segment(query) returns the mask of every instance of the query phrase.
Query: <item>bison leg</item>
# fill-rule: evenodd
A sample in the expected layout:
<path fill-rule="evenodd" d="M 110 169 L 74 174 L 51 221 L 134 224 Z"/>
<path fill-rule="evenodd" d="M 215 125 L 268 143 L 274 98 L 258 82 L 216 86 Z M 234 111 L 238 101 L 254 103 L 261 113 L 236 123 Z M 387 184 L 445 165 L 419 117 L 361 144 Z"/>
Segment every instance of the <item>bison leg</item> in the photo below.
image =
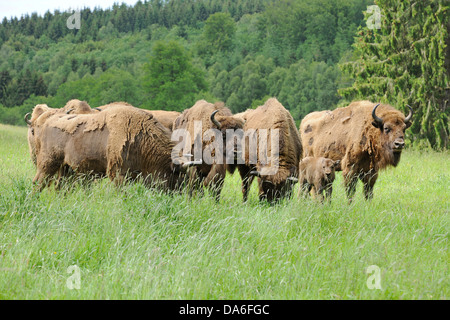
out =
<path fill-rule="evenodd" d="M 56 190 L 60 190 L 63 183 L 63 182 L 67 182 L 67 179 L 73 175 L 74 175 L 74 173 L 71 168 L 71 167 L 66 164 L 60 167 L 58 171 L 58 175 L 55 184 L 55 188 Z"/>
<path fill-rule="evenodd" d="M 43 172 L 38 169 L 38 171 L 35 176 L 32 182 L 35 187 L 36 191 L 40 192 L 41 191 L 43 190 L 46 184 L 45 182 L 44 184 L 45 176 L 46 176 Z"/>
<path fill-rule="evenodd" d="M 358 176 L 357 171 L 354 164 L 350 166 L 350 162 L 348 161 L 347 157 L 343 157 L 345 158 L 341 161 L 341 168 L 343 169 L 342 173 L 344 180 L 344 184 L 347 196 L 349 203 L 351 203 L 353 199 L 356 189 L 356 185 L 358 180 Z"/>
<path fill-rule="evenodd" d="M 321 202 L 323 202 L 324 199 L 323 194 L 324 188 L 322 184 L 320 183 L 316 184 L 314 186 L 315 199 L 316 198 Z"/>
<path fill-rule="evenodd" d="M 195 167 L 191 167 L 187 170 L 185 179 L 186 183 L 186 187 L 188 191 L 189 197 L 193 197 L 195 191 L 197 192 L 199 196 L 203 196 L 203 193 L 202 182 L 204 179 L 199 169 Z"/>
<path fill-rule="evenodd" d="M 205 180 L 204 181 L 204 185 L 212 192 L 214 197 L 215 197 L 216 202 L 219 202 L 220 198 L 220 194 L 222 189 L 225 178 L 226 172 L 226 167 L 225 165 L 215 164 L 217 165 L 213 165 Z"/>
<path fill-rule="evenodd" d="M 113 181 L 116 187 L 120 187 L 120 186 L 124 185 L 124 183 L 126 179 L 125 175 L 121 174 L 122 173 L 119 173 L 115 174 L 110 174 L 109 176 L 111 181 Z"/>
<path fill-rule="evenodd" d="M 242 181 L 242 185 L 243 201 L 246 202 L 248 198 L 248 193 L 250 189 L 251 184 L 253 180 L 254 176 L 249 175 L 250 171 L 250 167 L 242 165 L 241 164 L 238 168 Z"/>
<path fill-rule="evenodd" d="M 352 202 L 356 189 L 356 185 L 358 180 L 358 177 L 355 175 L 351 173 L 347 173 L 349 174 L 344 175 L 344 183 L 347 196 L 349 202 Z"/>
<path fill-rule="evenodd" d="M 51 177 L 55 175 L 58 171 L 61 164 L 57 161 L 50 160 L 46 159 L 47 160 L 42 160 L 42 158 L 38 158 L 37 165 L 37 171 L 36 175 L 33 180 L 33 183 L 36 187 L 38 191 L 42 191 L 46 186 L 49 186 L 52 180 Z"/>
<path fill-rule="evenodd" d="M 48 174 L 46 173 L 38 170 L 38 172 L 34 178 L 33 181 L 33 183 L 36 189 L 36 191 L 40 192 L 46 187 L 50 186 L 50 185 L 52 181 L 51 177 L 56 173 Z"/>
<path fill-rule="evenodd" d="M 370 172 L 365 174 L 361 177 L 361 181 L 363 182 L 364 186 L 364 195 L 366 200 L 371 200 L 373 197 L 373 188 L 379 174 Z"/>
<path fill-rule="evenodd" d="M 327 185 L 325 189 L 325 197 L 327 201 L 330 201 L 331 200 L 332 192 L 332 185 L 331 183 Z"/>
<path fill-rule="evenodd" d="M 310 184 L 306 181 L 305 181 L 300 184 L 298 192 L 298 198 L 305 198 L 309 193 L 310 195 L 311 190 L 313 186 L 314 185 Z"/>

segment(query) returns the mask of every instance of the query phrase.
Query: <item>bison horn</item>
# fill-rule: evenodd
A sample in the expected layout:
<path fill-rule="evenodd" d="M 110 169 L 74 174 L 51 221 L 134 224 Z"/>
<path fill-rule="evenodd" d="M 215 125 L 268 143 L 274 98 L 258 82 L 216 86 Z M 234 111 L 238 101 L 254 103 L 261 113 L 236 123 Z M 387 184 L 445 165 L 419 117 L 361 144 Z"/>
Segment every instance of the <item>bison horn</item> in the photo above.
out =
<path fill-rule="evenodd" d="M 211 118 L 211 121 L 219 128 L 217 129 L 221 129 L 221 125 L 215 118 L 215 114 L 220 110 L 215 110 L 211 115 L 210 120 Z"/>
<path fill-rule="evenodd" d="M 75 109 L 72 108 L 70 109 L 65 113 L 68 114 Z"/>
<path fill-rule="evenodd" d="M 377 104 L 373 109 L 372 114 L 373 120 L 374 118 L 376 125 L 377 123 L 377 127 L 381 128 L 382 124 L 383 124 L 383 120 L 379 117 L 376 115 L 376 111 L 377 107 L 381 104 Z"/>
<path fill-rule="evenodd" d="M 413 110 L 411 106 L 407 105 L 407 106 L 409 109 L 410 110 L 408 115 L 405 119 L 405 123 L 410 122 L 412 118 L 413 112 Z"/>
<path fill-rule="evenodd" d="M 31 113 L 27 113 L 24 117 L 24 121 L 28 124 L 26 125 L 31 125 L 31 122 L 28 118 L 30 114 Z"/>
<path fill-rule="evenodd" d="M 97 107 L 93 109 L 97 110 L 101 112 L 103 110 Z"/>
<path fill-rule="evenodd" d="M 256 171 L 250 171 L 249 175 L 252 176 L 261 177 L 261 176 L 260 172 Z"/>

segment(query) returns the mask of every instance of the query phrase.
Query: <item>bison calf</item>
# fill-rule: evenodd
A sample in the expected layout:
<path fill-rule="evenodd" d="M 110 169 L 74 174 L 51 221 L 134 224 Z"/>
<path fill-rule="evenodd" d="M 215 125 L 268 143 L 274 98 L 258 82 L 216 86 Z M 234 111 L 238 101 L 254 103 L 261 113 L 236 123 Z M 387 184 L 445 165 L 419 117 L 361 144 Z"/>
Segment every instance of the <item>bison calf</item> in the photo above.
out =
<path fill-rule="evenodd" d="M 300 173 L 299 178 L 300 187 L 298 195 L 299 197 L 310 192 L 314 186 L 314 195 L 322 201 L 323 199 L 323 191 L 325 191 L 325 195 L 328 200 L 331 199 L 332 189 L 332 184 L 335 178 L 335 170 L 340 164 L 340 160 L 334 161 L 328 158 L 320 157 L 317 158 L 313 157 L 304 157 L 299 164 L 299 169 Z"/>

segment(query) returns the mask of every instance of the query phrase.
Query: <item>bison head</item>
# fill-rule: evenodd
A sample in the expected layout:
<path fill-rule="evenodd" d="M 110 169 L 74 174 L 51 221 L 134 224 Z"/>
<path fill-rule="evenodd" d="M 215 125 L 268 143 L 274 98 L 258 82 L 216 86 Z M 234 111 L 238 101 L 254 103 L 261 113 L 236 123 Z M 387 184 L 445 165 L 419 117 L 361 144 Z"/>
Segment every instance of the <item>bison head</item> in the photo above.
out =
<path fill-rule="evenodd" d="M 372 115 L 373 120 L 372 125 L 380 130 L 380 141 L 383 149 L 392 160 L 391 162 L 395 167 L 399 162 L 401 153 L 405 145 L 404 137 L 406 129 L 410 127 L 413 113 L 412 109 L 408 104 L 409 114 L 405 117 L 399 112 L 388 112 L 383 115 L 383 117 L 377 116 L 376 111 L 380 104 L 378 104 L 373 108 Z"/>
<path fill-rule="evenodd" d="M 236 130 L 243 129 L 244 123 L 243 119 L 236 117 L 232 115 L 223 115 L 217 114 L 221 109 L 211 112 L 210 119 L 214 127 L 222 132 L 223 142 L 224 147 L 225 145 L 224 152 L 228 150 L 233 150 L 234 154 L 234 159 L 236 160 L 238 155 L 238 151 L 236 148 L 236 142 L 235 138 L 231 139 L 227 139 L 227 131 L 236 132 Z M 229 165 L 233 166 L 232 164 Z"/>
<path fill-rule="evenodd" d="M 296 178 L 297 173 L 297 169 L 294 165 L 288 169 L 286 168 L 279 168 L 276 174 L 272 175 L 264 175 L 264 168 L 260 171 L 256 170 L 250 171 L 249 176 L 259 177 L 259 196 L 260 200 L 266 199 L 269 202 L 275 202 L 285 197 L 290 197 L 293 187 L 298 181 L 298 178 Z"/>
<path fill-rule="evenodd" d="M 48 111 L 52 110 L 53 113 L 57 110 L 49 107 L 45 104 L 37 104 L 33 109 L 32 114 L 28 113 L 24 116 L 24 120 L 28 127 L 27 137 L 30 153 L 33 163 L 36 164 L 36 146 L 35 139 L 36 123 L 39 117 Z"/>
<path fill-rule="evenodd" d="M 324 180 L 328 182 L 333 182 L 335 178 L 335 172 L 336 168 L 339 168 L 340 164 L 340 160 L 334 161 L 328 158 L 322 158 L 321 164 L 321 169 L 323 176 Z"/>
<path fill-rule="evenodd" d="M 210 117 L 211 122 L 212 122 L 217 129 L 223 131 L 225 134 L 225 130 L 230 129 L 236 130 L 238 129 L 242 129 L 244 125 L 244 121 L 240 118 L 232 115 L 220 115 L 216 114 L 221 110 L 217 110 L 213 111 Z"/>

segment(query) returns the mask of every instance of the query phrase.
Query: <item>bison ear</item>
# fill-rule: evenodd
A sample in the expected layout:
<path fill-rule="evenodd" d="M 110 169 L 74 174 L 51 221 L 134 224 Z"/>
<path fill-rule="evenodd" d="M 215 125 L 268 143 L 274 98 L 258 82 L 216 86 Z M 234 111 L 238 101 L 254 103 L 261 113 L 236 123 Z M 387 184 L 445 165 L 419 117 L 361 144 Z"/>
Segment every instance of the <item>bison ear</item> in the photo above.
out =
<path fill-rule="evenodd" d="M 341 161 L 339 160 L 338 160 L 334 162 L 334 168 L 339 168 L 340 166 Z"/>
<path fill-rule="evenodd" d="M 45 104 L 39 104 L 38 106 L 37 104 L 33 110 L 33 113 L 35 117 L 36 118 L 43 114 L 45 112 L 49 110 L 49 107 Z"/>
<path fill-rule="evenodd" d="M 373 121 L 372 124 L 375 128 L 382 129 L 382 124 L 377 123 L 379 122 Z"/>
<path fill-rule="evenodd" d="M 407 121 L 406 123 L 405 121 L 406 129 L 410 127 L 412 124 L 412 122 L 411 121 Z"/>

